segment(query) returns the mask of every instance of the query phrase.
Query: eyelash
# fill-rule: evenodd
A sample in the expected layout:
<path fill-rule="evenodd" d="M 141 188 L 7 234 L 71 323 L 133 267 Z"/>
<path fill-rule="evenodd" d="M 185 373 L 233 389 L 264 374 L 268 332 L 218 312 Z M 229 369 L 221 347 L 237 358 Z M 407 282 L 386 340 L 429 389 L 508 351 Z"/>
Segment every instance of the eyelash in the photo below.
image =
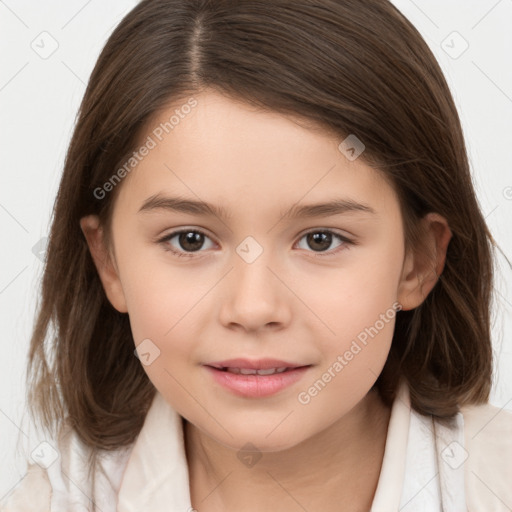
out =
<path fill-rule="evenodd" d="M 196 252 L 204 252 L 202 251 L 197 251 L 189 253 L 173 250 L 168 243 L 174 237 L 183 233 L 198 233 L 208 238 L 210 238 L 204 231 L 194 228 L 196 229 L 184 229 L 173 232 L 156 241 L 164 246 L 164 250 L 168 251 L 179 257 L 185 257 L 190 258 L 196 256 Z M 357 243 L 329 229 L 317 229 L 315 230 L 311 230 L 303 234 L 299 239 L 300 240 L 309 234 L 313 233 L 332 234 L 344 244 L 334 250 L 320 252 L 308 251 L 314 253 L 314 257 L 321 257 L 332 256 L 347 248 L 346 245 L 355 245 Z"/>

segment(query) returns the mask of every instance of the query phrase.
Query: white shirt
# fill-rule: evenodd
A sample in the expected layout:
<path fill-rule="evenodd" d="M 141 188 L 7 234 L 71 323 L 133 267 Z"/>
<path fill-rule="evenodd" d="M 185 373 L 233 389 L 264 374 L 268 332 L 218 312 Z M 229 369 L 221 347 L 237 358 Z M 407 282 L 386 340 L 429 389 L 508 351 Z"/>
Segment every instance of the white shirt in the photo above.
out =
<path fill-rule="evenodd" d="M 420 415 L 410 408 L 409 388 L 402 382 L 392 406 L 383 461 L 376 492 L 370 512 L 510 512 L 512 508 L 512 413 L 489 404 L 463 407 L 456 417 L 452 427 L 444 427 L 430 417 Z M 101 468 L 89 479 L 86 470 L 88 449 L 81 444 L 73 430 L 59 440 L 60 458 L 47 469 L 30 463 L 27 475 L 0 507 L 1 512 L 82 512 L 94 510 L 93 501 L 101 512 L 192 512 L 188 470 L 181 417 L 157 391 L 140 433 L 133 445 L 115 452 L 105 452 Z"/>

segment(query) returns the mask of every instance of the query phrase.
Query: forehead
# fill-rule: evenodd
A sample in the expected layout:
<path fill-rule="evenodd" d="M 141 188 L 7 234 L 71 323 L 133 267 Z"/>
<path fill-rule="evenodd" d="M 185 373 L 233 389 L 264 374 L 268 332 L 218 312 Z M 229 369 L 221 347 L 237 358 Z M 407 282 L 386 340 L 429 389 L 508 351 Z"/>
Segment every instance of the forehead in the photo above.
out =
<path fill-rule="evenodd" d="M 151 148 L 124 180 L 119 200 L 127 199 L 134 208 L 152 195 L 167 192 L 219 204 L 227 210 L 239 208 L 254 213 L 264 205 L 273 205 L 281 211 L 283 206 L 301 201 L 310 203 L 331 198 L 335 195 L 372 203 L 376 209 L 389 208 L 389 202 L 398 202 L 394 192 L 380 172 L 366 165 L 361 158 L 350 161 L 338 147 L 343 138 L 301 118 L 262 110 L 252 105 L 235 100 L 214 92 L 206 92 L 192 96 L 194 103 L 186 99 L 171 104 L 153 115 L 142 131 L 138 142 L 148 144 Z M 183 106 L 195 104 L 191 109 Z"/>

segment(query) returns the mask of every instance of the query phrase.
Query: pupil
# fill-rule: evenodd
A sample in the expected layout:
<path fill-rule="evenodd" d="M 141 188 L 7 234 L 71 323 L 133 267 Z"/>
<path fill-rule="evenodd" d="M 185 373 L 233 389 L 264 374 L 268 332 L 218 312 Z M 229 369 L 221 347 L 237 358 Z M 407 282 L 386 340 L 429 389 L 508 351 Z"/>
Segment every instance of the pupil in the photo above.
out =
<path fill-rule="evenodd" d="M 313 249 L 315 244 L 320 244 L 319 249 L 322 251 L 328 249 L 331 244 L 331 240 L 332 236 L 330 233 L 311 233 L 307 235 L 308 237 L 308 242 Z M 313 242 L 313 244 L 310 243 Z"/>
<path fill-rule="evenodd" d="M 202 239 L 203 235 L 200 233 L 190 232 L 185 233 L 181 233 L 179 237 L 179 242 L 183 249 L 190 251 L 196 251 L 200 249 L 203 243 Z"/>

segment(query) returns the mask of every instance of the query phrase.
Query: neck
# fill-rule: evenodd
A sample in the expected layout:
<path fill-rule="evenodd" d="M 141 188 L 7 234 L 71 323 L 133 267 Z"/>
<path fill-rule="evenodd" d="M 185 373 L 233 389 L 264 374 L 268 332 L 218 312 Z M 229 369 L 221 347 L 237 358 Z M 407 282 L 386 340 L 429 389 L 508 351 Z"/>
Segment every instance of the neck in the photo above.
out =
<path fill-rule="evenodd" d="M 189 471 L 192 506 L 202 512 L 219 510 L 228 511 L 235 510 L 252 511 L 269 509 L 277 512 L 281 510 L 321 510 L 325 512 L 339 509 L 340 499 L 349 504 L 344 510 L 369 510 L 378 483 L 385 445 L 391 409 L 383 404 L 376 390 L 372 390 L 346 415 L 322 431 L 289 449 L 276 452 L 263 452 L 256 464 L 244 466 L 237 457 L 238 451 L 222 445 L 190 423 L 184 421 L 185 442 Z"/>

